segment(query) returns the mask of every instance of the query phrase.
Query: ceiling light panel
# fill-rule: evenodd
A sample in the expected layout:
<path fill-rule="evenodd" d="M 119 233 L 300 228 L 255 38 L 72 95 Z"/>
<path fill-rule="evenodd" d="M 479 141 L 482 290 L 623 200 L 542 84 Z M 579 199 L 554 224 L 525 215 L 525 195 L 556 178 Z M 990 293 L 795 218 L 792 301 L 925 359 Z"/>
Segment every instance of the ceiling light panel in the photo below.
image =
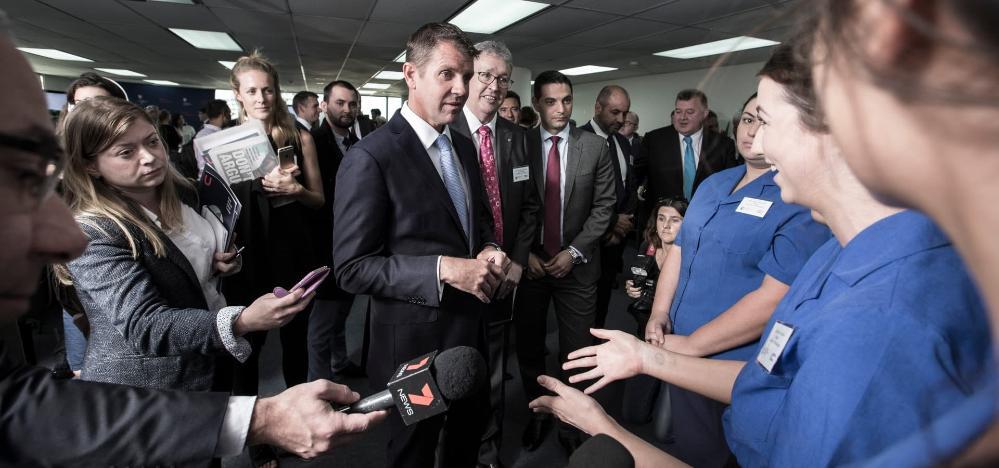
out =
<path fill-rule="evenodd" d="M 763 39 L 745 36 L 738 37 L 681 48 L 656 53 L 653 55 L 681 59 L 688 59 L 722 54 L 737 51 L 771 46 L 779 44 L 779 42 Z"/>
<path fill-rule="evenodd" d="M 467 32 L 474 33 L 491 34 L 507 27 L 549 6 L 548 4 L 522 0 L 477 0 L 448 22 Z"/>
<path fill-rule="evenodd" d="M 148 75 L 125 69 L 103 68 L 96 68 L 94 69 L 105 73 L 119 76 L 136 77 L 144 77 Z"/>
<path fill-rule="evenodd" d="M 400 80 L 404 78 L 403 72 L 399 71 L 381 71 L 374 76 L 375 79 L 396 80 Z"/>
<path fill-rule="evenodd" d="M 381 90 L 387 89 L 392 86 L 390 84 L 380 83 L 370 83 L 370 82 L 363 85 L 362 88 L 368 89 Z"/>
<path fill-rule="evenodd" d="M 92 60 L 72 54 L 55 49 L 19 47 L 17 49 L 23 52 L 44 57 L 58 60 L 92 62 Z"/>
<path fill-rule="evenodd" d="M 616 70 L 618 68 L 610 67 L 591 65 L 582 66 L 560 70 L 558 70 L 562 73 L 566 75 L 573 76 L 590 74 L 603 72 Z"/>
<path fill-rule="evenodd" d="M 145 80 L 142 80 L 148 83 L 159 85 L 175 86 L 179 86 L 180 84 L 172 81 L 166 80 L 158 80 L 149 79 Z"/>
<path fill-rule="evenodd" d="M 196 30 L 186 29 L 170 28 L 169 30 L 193 46 L 200 49 L 232 51 L 241 52 L 242 48 L 239 45 L 229 34 L 222 32 Z"/>

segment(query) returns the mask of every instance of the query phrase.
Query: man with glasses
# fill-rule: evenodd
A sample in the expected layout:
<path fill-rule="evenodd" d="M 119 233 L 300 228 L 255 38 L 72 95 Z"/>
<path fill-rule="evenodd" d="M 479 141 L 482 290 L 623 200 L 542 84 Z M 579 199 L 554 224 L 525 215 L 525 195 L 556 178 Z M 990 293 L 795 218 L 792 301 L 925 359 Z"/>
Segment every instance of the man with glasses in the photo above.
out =
<path fill-rule="evenodd" d="M 525 143 L 525 133 L 515 124 L 498 116 L 498 111 L 511 86 L 512 54 L 503 43 L 492 41 L 484 41 L 474 45 L 479 54 L 473 62 L 474 75 L 469 84 L 469 96 L 461 114 L 456 119 L 451 129 L 473 140 L 478 154 L 478 166 L 494 223 L 493 229 L 496 241 L 508 254 L 511 264 L 505 280 L 488 307 L 487 325 L 488 357 L 490 372 L 490 390 L 492 413 L 479 454 L 479 467 L 500 467 L 499 453 L 503 418 L 505 358 L 513 312 L 513 291 L 521 280 L 535 232 L 535 220 L 540 204 L 536 189 L 531 180 Z"/>
<path fill-rule="evenodd" d="M 348 388 L 325 381 L 296 386 L 272 398 L 231 397 L 223 393 L 197 393 L 162 391 L 82 381 L 56 380 L 46 370 L 26 365 L 15 334 L 2 333 L 0 340 L 0 449 L 0 466 L 139 466 L 203 464 L 212 458 L 238 455 L 246 444 L 272 444 L 309 459 L 329 450 L 348 434 L 361 432 L 386 415 L 346 415 L 334 411 L 328 402 L 349 403 L 360 397 Z M 67 262 L 82 253 L 88 241 L 75 223 L 65 203 L 53 193 L 63 161 L 35 74 L 4 32 L 0 31 L 0 61 L 8 66 L 0 77 L 0 95 L 6 111 L 0 114 L 0 246 L 0 329 L 10 328 L 26 311 L 40 271 L 46 264 Z M 0 11 L 0 30 L 7 21 Z"/>

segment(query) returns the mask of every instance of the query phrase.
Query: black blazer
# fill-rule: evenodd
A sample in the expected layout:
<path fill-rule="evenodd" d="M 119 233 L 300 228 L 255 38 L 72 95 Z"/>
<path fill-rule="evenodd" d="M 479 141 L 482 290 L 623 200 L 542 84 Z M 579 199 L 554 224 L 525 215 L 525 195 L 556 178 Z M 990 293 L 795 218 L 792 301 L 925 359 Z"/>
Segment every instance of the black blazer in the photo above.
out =
<path fill-rule="evenodd" d="M 529 179 L 533 175 L 529 168 L 525 134 L 522 128 L 502 118 L 497 118 L 494 154 L 496 158 L 500 189 L 503 221 L 503 248 L 512 260 L 526 268 L 528 257 L 536 230 L 536 221 L 540 207 L 540 199 L 535 184 Z M 463 111 L 450 129 L 472 140 L 470 127 Z M 514 183 L 513 170 L 520 167 L 528 168 L 528 178 Z M 487 194 L 483 193 L 484 200 L 488 200 Z"/>
<path fill-rule="evenodd" d="M 321 125 L 311 132 L 316 147 L 319 167 L 325 198 L 325 202 L 318 215 L 311 218 L 315 239 L 317 256 L 328 266 L 333 267 L 332 245 L 333 219 L 333 202 L 336 184 L 336 176 L 344 156 L 335 140 L 336 136 L 328 120 L 324 119 Z M 336 281 L 326 281 L 317 291 L 317 299 L 330 299 L 343 296 L 345 292 L 337 286 Z"/>
<path fill-rule="evenodd" d="M 358 135 L 358 138 L 364 138 L 375 130 L 374 124 L 368 116 L 364 115 L 359 115 L 357 118 L 357 125 L 360 130 L 360 135 Z"/>
<path fill-rule="evenodd" d="M 683 178 L 682 151 L 680 146 L 678 133 L 672 125 L 651 131 L 644 136 L 642 145 L 643 149 L 641 160 L 636 162 L 636 169 L 647 177 L 647 193 L 645 199 L 653 201 L 665 197 L 683 197 Z M 714 173 L 740 164 L 733 141 L 724 135 L 703 130 L 703 137 L 693 189 L 694 193 L 702 181 Z"/>
<path fill-rule="evenodd" d="M 55 380 L 46 369 L 16 364 L 7 358 L 6 343 L 0 342 L 0 445 L 0 466 L 205 466 L 214 454 L 229 398 L 223 393 L 165 391 L 80 381 Z"/>
<path fill-rule="evenodd" d="M 376 385 L 385 384 L 397 361 L 438 349 L 460 345 L 481 347 L 485 305 L 472 295 L 444 285 L 442 297 L 438 297 L 438 260 L 440 256 L 471 258 L 493 239 L 491 217 L 484 201 L 473 142 L 457 132 L 451 132 L 452 143 L 468 181 L 470 204 L 470 239 L 466 239 L 458 217 L 441 177 L 410 124 L 397 112 L 387 124 L 352 146 L 341 164 L 337 174 L 334 202 L 333 254 L 335 275 L 340 287 L 350 293 L 371 295 L 372 346 L 369 361 L 369 374 Z M 375 332 L 387 326 L 398 326 L 390 339 Z"/>
<path fill-rule="evenodd" d="M 614 168 L 615 178 L 615 193 L 616 197 L 615 210 L 615 214 L 629 214 L 633 213 L 637 202 L 636 187 L 633 171 L 630 170 L 628 163 L 631 159 L 632 154 L 631 145 L 623 136 L 615 132 L 611 136 L 618 147 L 622 148 L 626 166 L 622 168 L 619 161 L 616 148 L 611 148 L 608 142 L 610 156 Z M 578 127 L 582 130 L 596 134 L 591 124 L 592 121 L 588 121 L 585 125 Z M 617 219 L 613 219 L 608 227 L 608 232 L 613 226 Z M 623 182 L 622 180 L 622 170 L 625 173 Z"/>

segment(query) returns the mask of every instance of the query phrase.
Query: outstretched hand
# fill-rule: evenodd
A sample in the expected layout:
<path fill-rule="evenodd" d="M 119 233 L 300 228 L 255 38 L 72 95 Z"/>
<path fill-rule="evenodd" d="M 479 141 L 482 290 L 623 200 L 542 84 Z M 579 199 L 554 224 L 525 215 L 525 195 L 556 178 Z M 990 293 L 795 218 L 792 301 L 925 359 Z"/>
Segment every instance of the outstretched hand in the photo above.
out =
<path fill-rule="evenodd" d="M 590 370 L 570 376 L 569 382 L 576 383 L 588 380 L 599 379 L 585 390 L 585 394 L 591 394 L 612 382 L 628 378 L 641 373 L 641 358 L 642 346 L 648 346 L 631 335 L 621 331 L 600 329 L 590 329 L 591 334 L 596 337 L 607 341 L 601 344 L 582 348 L 569 354 L 567 362 L 562 365 L 564 370 L 591 368 Z"/>
<path fill-rule="evenodd" d="M 560 420 L 575 427 L 589 435 L 608 432 L 615 423 L 595 399 L 564 383 L 552 377 L 543 375 L 538 377 L 538 383 L 543 387 L 556 394 L 556 396 L 542 396 L 530 402 L 529 407 L 532 411 L 552 414 Z"/>

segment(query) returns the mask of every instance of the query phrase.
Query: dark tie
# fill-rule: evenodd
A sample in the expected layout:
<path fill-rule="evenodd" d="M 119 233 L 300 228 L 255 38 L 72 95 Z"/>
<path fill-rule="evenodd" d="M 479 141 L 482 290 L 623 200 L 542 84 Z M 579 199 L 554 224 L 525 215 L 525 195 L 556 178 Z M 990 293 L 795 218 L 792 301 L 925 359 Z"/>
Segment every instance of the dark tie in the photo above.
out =
<path fill-rule="evenodd" d="M 550 140 L 552 144 L 548 155 L 545 184 L 544 205 L 545 209 L 544 220 L 544 230 L 543 249 L 551 257 L 557 256 L 561 249 L 561 233 L 560 158 L 558 148 L 559 136 L 551 136 Z"/>
<path fill-rule="evenodd" d="M 496 161 L 492 144 L 490 127 L 483 125 L 478 130 L 480 145 L 480 168 L 482 180 L 486 191 L 491 212 L 494 222 L 494 232 L 495 242 L 500 245 L 503 245 L 503 222 L 501 196 L 497 174 Z"/>

